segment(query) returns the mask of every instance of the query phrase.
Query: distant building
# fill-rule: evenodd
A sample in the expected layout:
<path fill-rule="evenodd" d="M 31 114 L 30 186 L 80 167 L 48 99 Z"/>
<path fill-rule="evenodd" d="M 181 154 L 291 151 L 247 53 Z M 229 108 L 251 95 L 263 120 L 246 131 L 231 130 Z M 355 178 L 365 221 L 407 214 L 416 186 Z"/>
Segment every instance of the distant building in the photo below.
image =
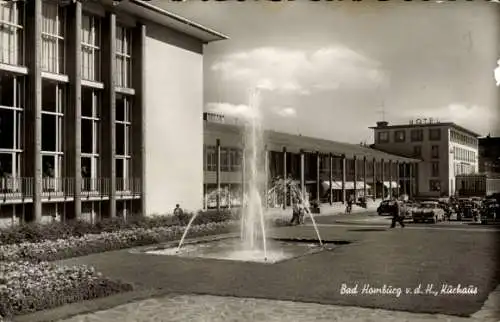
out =
<path fill-rule="evenodd" d="M 487 136 L 479 139 L 479 171 L 488 175 L 492 177 L 500 177 L 500 137 L 495 137 Z"/>
<path fill-rule="evenodd" d="M 361 196 L 365 195 L 380 198 L 405 194 L 412 195 L 415 191 L 414 167 L 418 160 L 390 154 L 363 146 L 298 135 L 269 131 L 265 131 L 263 137 L 265 148 L 262 158 L 267 165 L 266 170 L 268 190 L 272 190 L 270 184 L 274 178 L 286 176 L 302 186 L 305 191 L 309 192 L 312 200 L 316 200 L 320 203 L 342 202 L 351 195 Z M 235 206 L 240 204 L 245 180 L 243 154 L 243 122 L 211 113 L 204 113 L 204 186 L 205 204 L 207 208 L 215 207 L 217 188 L 220 186 L 222 207 L 227 206 L 227 199 Z M 283 196 L 267 195 L 269 204 L 283 206 Z M 290 199 L 287 195 L 284 206 L 290 206 Z"/>
<path fill-rule="evenodd" d="M 375 142 L 372 147 L 379 150 L 403 156 L 422 159 L 417 168 L 417 191 L 420 196 L 449 196 L 455 194 L 455 175 L 478 173 L 478 134 L 454 123 L 449 122 L 443 123 L 431 120 L 424 123 L 420 120 L 401 125 L 390 125 L 386 122 L 378 122 L 376 127 L 370 127 L 374 130 Z"/>

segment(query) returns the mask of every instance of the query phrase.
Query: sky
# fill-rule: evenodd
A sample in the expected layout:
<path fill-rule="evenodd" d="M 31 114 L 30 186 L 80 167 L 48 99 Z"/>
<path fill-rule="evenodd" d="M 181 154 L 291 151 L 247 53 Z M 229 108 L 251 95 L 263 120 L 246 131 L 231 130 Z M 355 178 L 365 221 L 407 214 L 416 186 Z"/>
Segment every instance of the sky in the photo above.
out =
<path fill-rule="evenodd" d="M 259 105 L 264 127 L 278 131 L 353 143 L 373 143 L 373 132 L 368 128 L 383 119 L 392 124 L 406 124 L 410 119 L 434 117 L 442 122 L 451 121 L 483 135 L 500 136 L 500 87 L 496 86 L 494 71 L 500 58 L 500 4 L 477 0 L 467 3 L 389 0 L 385 2 L 366 0 L 360 2 L 344 1 L 293 1 L 273 2 L 264 0 L 256 1 L 209 1 L 191 0 L 176 2 L 163 0 L 152 3 L 227 35 L 230 39 L 207 44 L 204 50 L 204 99 L 206 111 L 217 112 L 230 116 L 243 117 L 253 110 L 249 106 L 251 92 L 259 91 Z"/>

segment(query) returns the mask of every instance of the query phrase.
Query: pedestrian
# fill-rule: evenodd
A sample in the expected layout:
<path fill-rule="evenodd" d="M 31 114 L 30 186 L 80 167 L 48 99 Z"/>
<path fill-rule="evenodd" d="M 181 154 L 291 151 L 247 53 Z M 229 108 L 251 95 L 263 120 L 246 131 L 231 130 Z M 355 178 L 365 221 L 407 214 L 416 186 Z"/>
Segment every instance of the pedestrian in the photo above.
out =
<path fill-rule="evenodd" d="M 174 215 L 178 220 L 181 225 L 186 225 L 187 223 L 186 217 L 183 210 L 181 209 L 179 204 L 176 204 L 176 208 L 174 210 Z"/>
<path fill-rule="evenodd" d="M 348 199 L 347 204 L 346 213 L 349 214 L 350 214 L 352 210 L 353 200 L 354 202 L 353 198 L 353 195 L 350 195 Z"/>
<path fill-rule="evenodd" d="M 405 227 L 404 222 L 404 215 L 402 215 L 403 207 L 399 200 L 395 200 L 394 202 L 392 214 L 392 222 L 390 228 L 395 228 L 397 222 L 398 223 L 402 226 L 400 227 L 404 228 Z"/>
<path fill-rule="evenodd" d="M 294 223 L 300 224 L 300 206 L 298 200 L 294 199 L 293 201 L 292 210 L 292 218 L 290 224 L 292 225 L 296 224 Z"/>

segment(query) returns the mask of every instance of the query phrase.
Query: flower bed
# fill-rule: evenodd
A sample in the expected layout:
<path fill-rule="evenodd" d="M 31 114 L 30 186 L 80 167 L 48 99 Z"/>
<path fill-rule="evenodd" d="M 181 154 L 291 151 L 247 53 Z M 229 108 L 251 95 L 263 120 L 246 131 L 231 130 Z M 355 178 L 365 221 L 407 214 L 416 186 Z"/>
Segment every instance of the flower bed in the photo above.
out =
<path fill-rule="evenodd" d="M 6 317 L 28 313 L 51 308 L 70 303 L 107 296 L 118 293 L 133 290 L 131 285 L 110 280 L 103 277 L 92 268 L 83 265 L 71 267 L 56 266 L 45 262 L 40 263 L 20 262 L 0 262 L 0 316 Z"/>
<path fill-rule="evenodd" d="M 50 261 L 73 257 L 88 255 L 88 254 L 146 245 L 175 240 L 180 238 L 184 231 L 185 227 L 175 226 L 171 227 L 136 228 L 112 232 L 106 232 L 99 234 L 89 234 L 79 237 L 71 237 L 63 239 L 53 240 L 48 240 L 34 243 L 28 242 L 0 246 L 0 261 L 12 261 L 25 260 L 37 262 L 38 261 Z M 224 233 L 228 233 L 235 221 L 224 221 L 226 222 L 213 223 L 198 225 L 193 225 L 188 233 L 188 237 L 197 237 L 214 234 Z"/>
<path fill-rule="evenodd" d="M 88 234 L 99 234 L 105 232 L 113 232 L 123 230 L 138 228 L 172 227 L 180 224 L 176 217 L 169 215 L 161 216 L 157 215 L 145 217 L 141 216 L 133 217 L 129 217 L 126 221 L 121 218 L 104 219 L 94 224 L 87 222 L 75 220 L 64 223 L 58 222 L 43 224 L 24 224 L 4 229 L 0 229 L 0 245 L 11 244 L 15 244 L 27 242 L 41 242 L 47 240 L 56 240 L 71 237 L 81 237 Z M 238 218 L 238 212 L 225 210 L 219 212 L 212 210 L 198 213 L 193 225 L 206 224 L 213 222 L 222 222 Z M 194 214 L 188 214 L 189 218 Z"/>

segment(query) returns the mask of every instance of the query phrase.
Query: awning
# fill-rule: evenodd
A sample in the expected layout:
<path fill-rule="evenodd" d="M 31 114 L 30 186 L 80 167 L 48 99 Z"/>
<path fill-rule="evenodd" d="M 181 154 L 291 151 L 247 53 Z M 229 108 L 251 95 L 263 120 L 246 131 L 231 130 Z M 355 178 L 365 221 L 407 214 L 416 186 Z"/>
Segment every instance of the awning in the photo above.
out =
<path fill-rule="evenodd" d="M 384 181 L 384 183 L 383 183 L 386 188 L 391 188 L 391 182 L 389 181 Z M 401 186 L 395 181 L 392 181 L 392 188 L 397 188 Z"/>
<path fill-rule="evenodd" d="M 342 190 L 342 182 L 340 181 L 332 181 L 332 189 L 335 190 Z M 350 181 L 346 181 L 345 184 L 345 189 L 348 190 L 354 190 L 354 182 Z M 364 184 L 365 183 L 357 181 L 359 182 L 356 182 L 356 190 L 363 190 L 364 188 Z M 323 181 L 323 185 L 322 183 L 324 189 L 327 190 L 329 186 L 329 181 Z M 370 185 L 366 184 L 366 188 L 369 189 L 372 187 Z"/>

